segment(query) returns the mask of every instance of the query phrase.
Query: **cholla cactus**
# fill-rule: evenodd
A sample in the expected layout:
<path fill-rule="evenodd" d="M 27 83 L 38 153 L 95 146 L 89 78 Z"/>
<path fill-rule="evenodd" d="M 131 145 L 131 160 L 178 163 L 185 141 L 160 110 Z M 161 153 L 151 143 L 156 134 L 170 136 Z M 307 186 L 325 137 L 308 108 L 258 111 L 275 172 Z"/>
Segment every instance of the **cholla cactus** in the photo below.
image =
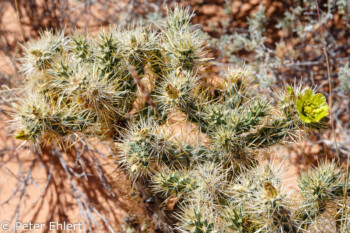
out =
<path fill-rule="evenodd" d="M 14 138 L 31 141 L 39 146 L 53 142 L 68 142 L 77 138 L 98 137 L 102 140 L 111 140 L 115 142 L 115 162 L 121 165 L 142 197 L 151 196 L 154 204 L 151 211 L 158 226 L 165 231 L 202 232 L 298 232 L 302 229 L 307 231 L 314 219 L 327 209 L 327 203 L 335 203 L 339 207 L 336 221 L 343 221 L 344 209 L 339 202 L 339 197 L 343 194 L 345 178 L 335 165 L 323 165 L 317 170 L 302 176 L 300 182 L 303 199 L 296 212 L 291 207 L 291 202 L 281 184 L 279 171 L 268 165 L 262 167 L 258 161 L 259 150 L 297 140 L 303 130 L 320 129 L 327 125 L 328 106 L 323 94 L 316 94 L 308 87 L 295 86 L 287 88 L 277 95 L 277 99 L 260 96 L 254 89 L 255 76 L 246 66 L 231 68 L 209 89 L 203 88 L 209 85 L 201 75 L 209 59 L 205 55 L 205 44 L 190 23 L 193 14 L 187 9 L 176 8 L 173 12 L 169 12 L 166 20 L 158 25 L 158 30 L 140 25 L 131 25 L 127 28 L 115 27 L 101 33 L 96 37 L 75 33 L 72 37 L 45 32 L 40 40 L 26 44 L 22 70 L 27 78 L 21 100 L 15 107 L 16 115 L 14 121 L 17 132 Z M 199 135 L 198 143 L 190 143 L 170 133 L 176 129 L 188 137 Z M 144 98 L 148 101 L 138 102 L 140 106 L 135 107 L 138 98 Z M 193 127 L 199 132 L 192 132 Z"/>
<path fill-rule="evenodd" d="M 35 93 L 27 94 L 27 99 L 22 100 L 18 104 L 14 104 L 17 115 L 13 123 L 15 128 L 21 129 L 15 134 L 15 138 L 25 140 L 30 140 L 37 144 L 42 144 L 40 143 L 48 144 L 52 142 L 65 142 L 60 139 L 69 135 L 74 136 L 74 134 L 85 130 L 93 122 L 86 116 L 85 112 L 82 112 L 75 108 L 70 109 L 65 105 L 58 105 L 52 100 L 39 95 Z"/>
<path fill-rule="evenodd" d="M 292 220 L 290 209 L 290 200 L 288 200 L 286 193 L 281 185 L 279 170 L 274 171 L 267 165 L 264 167 L 258 167 L 238 177 L 236 182 L 230 187 L 228 192 L 230 197 L 232 200 L 228 208 L 229 210 L 233 211 L 234 215 L 229 211 L 227 218 L 231 221 L 247 225 L 238 225 L 248 232 L 262 231 L 265 232 L 295 232 L 295 224 Z"/>
<path fill-rule="evenodd" d="M 300 209 L 296 213 L 296 219 L 301 220 L 302 224 L 302 228 L 307 229 L 307 227 L 317 219 L 317 216 L 325 212 L 330 209 L 330 204 L 339 205 L 339 200 L 343 199 L 344 191 L 348 192 L 349 187 L 346 183 L 346 175 L 339 169 L 335 163 L 329 165 L 325 164 L 321 164 L 321 166 L 315 170 L 308 173 L 302 174 L 299 180 L 299 185 L 303 198 L 303 200 Z M 347 220 L 337 217 L 337 225 L 341 221 Z M 345 217 L 345 211 L 339 214 Z"/>
<path fill-rule="evenodd" d="M 198 185 L 196 181 L 191 177 L 187 171 L 178 170 L 178 171 L 165 172 L 161 172 L 154 176 L 153 179 L 154 187 L 154 191 L 157 193 L 162 193 L 166 196 L 170 197 L 176 195 L 188 194 L 190 192 L 198 188 Z"/>
<path fill-rule="evenodd" d="M 73 55 L 76 60 L 83 62 L 88 62 L 93 60 L 94 56 L 94 54 L 92 54 L 93 50 L 90 44 L 91 43 L 88 38 L 87 35 L 87 34 L 82 35 L 78 32 L 76 32 L 75 35 L 72 36 L 70 46 L 72 47 L 70 48 L 73 52 Z"/>
<path fill-rule="evenodd" d="M 179 228 L 181 231 L 186 232 L 195 233 L 199 232 L 212 233 L 218 232 L 218 230 L 215 226 L 215 225 L 217 218 L 210 210 L 206 209 L 206 206 L 184 206 L 182 212 L 184 213 L 180 216 L 181 222 Z"/>
<path fill-rule="evenodd" d="M 187 111 L 191 113 L 198 111 L 195 104 L 194 88 L 198 83 L 198 77 L 194 74 L 188 71 L 182 71 L 178 69 L 168 74 L 162 81 L 157 89 L 155 96 L 155 100 L 162 115 L 167 115 L 174 112 L 178 110 L 186 112 Z"/>
<path fill-rule="evenodd" d="M 27 46 L 24 46 L 24 56 L 22 60 L 22 72 L 26 74 L 28 78 L 29 77 L 38 73 L 44 72 L 51 68 L 54 62 L 56 56 L 61 55 L 64 51 L 64 47 L 68 45 L 69 39 L 65 38 L 63 33 L 57 33 L 55 34 L 50 31 L 46 31 L 41 34 L 41 39 L 37 41 L 33 41 L 29 42 Z"/>

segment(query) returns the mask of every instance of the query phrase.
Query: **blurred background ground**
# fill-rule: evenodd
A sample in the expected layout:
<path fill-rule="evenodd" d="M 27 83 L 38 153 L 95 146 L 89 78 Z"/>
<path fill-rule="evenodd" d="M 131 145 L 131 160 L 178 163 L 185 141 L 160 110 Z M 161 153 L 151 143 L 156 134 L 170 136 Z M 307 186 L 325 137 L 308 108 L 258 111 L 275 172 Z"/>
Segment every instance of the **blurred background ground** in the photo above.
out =
<path fill-rule="evenodd" d="M 334 1 L 325 6 L 326 1 L 319 1 L 323 28 L 318 22 L 315 1 L 233 0 L 190 0 L 176 2 L 182 6 L 189 6 L 196 14 L 193 20 L 203 31 L 203 38 L 208 41 L 209 56 L 214 58 L 208 72 L 208 77 L 220 75 L 227 66 L 247 64 L 254 68 L 259 82 L 258 90 L 268 95 L 285 87 L 286 83 L 302 82 L 317 87 L 317 91 L 329 96 L 329 87 L 325 59 L 322 48 L 324 37 L 326 43 L 330 64 L 331 83 L 333 87 L 333 115 L 340 159 L 345 163 L 350 151 L 350 94 L 343 90 L 340 75 L 348 75 L 350 88 L 350 73 L 339 73 L 349 60 L 350 46 L 350 11 L 347 1 Z M 0 5 L 0 128 L 0 205 L 0 220 L 9 220 L 13 216 L 22 221 L 34 220 L 41 222 L 56 220 L 74 222 L 80 221 L 80 211 L 76 197 L 72 195 L 71 182 L 58 158 L 53 156 L 49 150 L 41 156 L 35 154 L 28 144 L 24 145 L 17 149 L 21 142 L 14 139 L 6 121 L 11 119 L 10 100 L 14 99 L 14 92 L 7 89 L 16 89 L 23 82 L 19 60 L 22 50 L 20 44 L 38 37 L 44 29 L 64 30 L 67 35 L 75 30 L 97 34 L 101 28 L 107 28 L 113 24 L 124 25 L 134 21 L 153 22 L 165 16 L 166 8 L 174 5 L 176 1 L 104 0 L 17 0 L 1 0 Z M 145 200 L 138 199 L 122 172 L 116 170 L 105 155 L 109 153 L 105 146 L 96 144 L 97 149 L 91 149 L 100 163 L 101 173 L 90 167 L 95 161 L 86 162 L 84 166 L 77 166 L 74 158 L 76 151 L 63 154 L 69 165 L 77 173 L 85 166 L 88 178 L 73 178 L 79 189 L 84 190 L 89 201 L 105 217 L 99 218 L 97 212 L 93 213 L 100 223 L 101 232 L 107 231 L 109 226 L 119 232 L 126 220 L 131 222 L 132 216 L 139 216 L 139 223 L 147 222 L 148 218 L 143 210 Z M 301 172 L 317 164 L 318 160 L 336 158 L 336 149 L 331 130 L 326 130 L 321 133 L 311 133 L 299 143 L 261 153 L 262 161 L 283 162 L 283 166 L 287 168 L 285 182 L 291 190 L 296 188 L 296 176 Z M 53 178 L 53 184 L 44 189 L 48 176 Z M 110 185 L 110 191 L 100 183 L 102 173 L 104 182 Z M 19 186 L 19 180 L 27 182 L 29 186 Z M 112 225 L 104 224 L 104 218 L 108 219 Z M 20 191 L 11 199 L 13 191 Z M 92 158 L 84 154 L 86 161 Z M 346 2 L 347 6 L 343 7 L 340 2 Z M 300 5 L 305 7 L 298 11 Z M 148 231 L 153 231 L 151 226 Z"/>

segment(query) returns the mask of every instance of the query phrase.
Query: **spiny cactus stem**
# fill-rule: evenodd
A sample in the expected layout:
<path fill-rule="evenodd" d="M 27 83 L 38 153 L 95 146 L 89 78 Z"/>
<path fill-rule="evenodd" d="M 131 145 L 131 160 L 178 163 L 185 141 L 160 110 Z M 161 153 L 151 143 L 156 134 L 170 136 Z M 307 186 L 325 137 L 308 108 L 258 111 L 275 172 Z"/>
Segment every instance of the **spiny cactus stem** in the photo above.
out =
<path fill-rule="evenodd" d="M 132 76 L 134 81 L 139 88 L 141 92 L 141 93 L 145 98 L 146 100 L 150 105 L 153 109 L 157 115 L 159 115 L 157 111 L 156 105 L 153 101 L 151 97 L 146 90 L 145 86 L 140 82 L 140 79 L 136 71 L 133 66 L 131 66 L 127 61 L 127 66 Z"/>

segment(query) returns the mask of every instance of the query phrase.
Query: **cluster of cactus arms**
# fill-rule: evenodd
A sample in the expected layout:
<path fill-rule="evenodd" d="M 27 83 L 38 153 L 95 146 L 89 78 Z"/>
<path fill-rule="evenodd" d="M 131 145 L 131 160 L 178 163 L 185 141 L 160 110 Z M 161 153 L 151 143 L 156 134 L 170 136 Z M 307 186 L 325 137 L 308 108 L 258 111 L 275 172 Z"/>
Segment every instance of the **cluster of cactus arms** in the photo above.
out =
<path fill-rule="evenodd" d="M 157 227 L 163 232 L 303 232 L 307 232 L 317 224 L 317 218 L 334 204 L 337 212 L 334 216 L 337 228 L 342 230 L 350 228 L 345 222 L 349 209 L 342 201 L 343 196 L 350 192 L 346 175 L 334 164 L 322 166 L 300 177 L 299 182 L 301 193 L 298 202 L 292 201 L 281 184 L 281 169 L 259 164 L 259 151 L 277 145 L 295 141 L 303 130 L 318 130 L 327 127 L 328 106 L 325 97 L 308 87 L 288 86 L 271 99 L 256 92 L 254 75 L 248 67 L 229 68 L 221 78 L 208 78 L 206 48 L 200 33 L 190 22 L 193 15 L 189 10 L 176 7 L 173 11 L 169 11 L 164 21 L 147 26 L 135 24 L 126 28 L 116 27 L 92 37 L 77 33 L 68 37 L 61 33 L 44 32 L 39 40 L 30 42 L 24 46 L 24 56 L 22 60 L 22 71 L 26 78 L 24 87 L 19 100 L 15 106 L 14 126 L 17 130 L 14 138 L 31 141 L 34 145 L 41 146 L 56 142 L 65 149 L 77 141 L 92 138 L 113 142 L 115 154 L 114 159 L 132 181 L 133 187 L 142 197 L 150 199 L 148 207 Z M 179 137 L 169 122 L 177 121 L 188 138 Z"/>

